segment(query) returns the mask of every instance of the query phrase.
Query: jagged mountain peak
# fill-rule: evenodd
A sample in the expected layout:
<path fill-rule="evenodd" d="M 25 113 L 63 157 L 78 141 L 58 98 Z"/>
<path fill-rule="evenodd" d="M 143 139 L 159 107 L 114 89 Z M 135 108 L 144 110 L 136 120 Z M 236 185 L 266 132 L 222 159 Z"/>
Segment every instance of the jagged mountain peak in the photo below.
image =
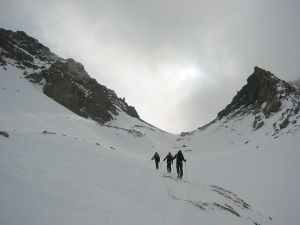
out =
<path fill-rule="evenodd" d="M 262 110 L 265 116 L 268 117 L 273 113 L 280 111 L 282 103 L 282 100 L 289 96 L 292 93 L 297 93 L 296 89 L 284 81 L 279 79 L 275 75 L 270 72 L 260 68 L 256 66 L 252 75 L 249 76 L 247 80 L 247 84 L 240 90 L 229 105 L 225 109 L 218 113 L 218 118 L 221 119 L 233 113 L 247 113 L 244 111 L 240 109 L 246 109 L 248 113 L 250 109 L 253 110 L 257 113 Z M 241 111 L 236 112 L 239 108 Z"/>
<path fill-rule="evenodd" d="M 217 118 L 207 125 L 198 128 L 199 131 L 206 130 L 213 125 L 217 127 L 217 129 L 223 128 L 228 129 L 228 124 L 231 120 L 232 125 L 230 129 L 235 130 L 240 134 L 242 128 L 245 132 L 245 128 L 249 132 L 255 131 L 264 126 L 267 129 L 263 130 L 268 134 L 272 134 L 274 137 L 278 137 L 279 133 L 293 133 L 300 129 L 300 93 L 296 88 L 285 81 L 280 79 L 270 72 L 256 66 L 253 73 L 247 78 L 247 84 L 242 87 L 233 98 L 230 104 L 227 105 L 224 110 L 220 111 L 217 116 Z M 182 133 L 182 135 L 194 134 L 189 132 L 187 133 Z"/>
<path fill-rule="evenodd" d="M 62 59 L 53 53 L 46 47 L 37 40 L 29 36 L 23 31 L 14 32 L 0 28 L 0 66 L 6 69 L 7 65 L 11 65 L 22 70 L 26 78 L 33 83 L 42 86 L 43 92 L 50 97 L 72 111 L 81 116 L 86 118 L 90 118 L 100 123 L 104 123 L 112 120 L 122 111 L 131 116 L 139 119 L 139 116 L 134 107 L 130 106 L 126 103 L 124 98 L 119 98 L 114 91 L 98 83 L 95 79 L 91 78 L 85 70 L 83 65 L 73 59 Z"/>
<path fill-rule="evenodd" d="M 265 224 L 276 224 L 280 217 L 282 221 L 277 224 L 294 224 L 299 221 L 297 212 L 298 204 L 294 200 L 299 188 L 298 176 L 299 166 L 297 161 L 299 157 L 297 133 L 275 141 L 270 135 L 265 141 L 265 136 L 259 139 L 269 128 L 247 133 L 250 119 L 259 116 L 265 120 L 262 110 L 253 116 L 251 107 L 245 115 L 241 113 L 234 117 L 234 111 L 211 125 L 203 132 L 194 132 L 194 137 L 182 137 L 161 132 L 126 114 L 130 109 L 124 100 L 117 97 L 114 92 L 90 78 L 81 64 L 72 59 L 62 59 L 57 57 L 53 62 L 40 60 L 23 48 L 11 45 L 5 50 L 0 40 L 0 59 L 7 64 L 0 66 L 0 98 L 1 102 L 0 119 L 0 160 L 1 182 L 0 188 L 2 195 L 0 207 L 0 221 L 15 224 L 24 224 L 24 219 L 29 224 L 46 224 L 50 222 L 56 224 L 86 224 L 146 224 L 150 223 L 173 224 Z M 158 171 L 151 170 L 151 161 L 146 162 L 156 150 L 163 157 L 169 152 L 176 153 L 181 148 L 188 162 L 184 167 L 184 180 L 178 180 L 175 174 L 163 174 L 164 166 Z M 62 104 L 85 117 L 95 115 L 94 120 L 108 120 L 116 108 L 121 111 L 119 118 L 102 126 L 92 121 L 81 118 L 44 95 L 23 77 L 41 86 L 46 94 Z M 272 121 L 279 121 L 281 114 L 285 119 L 292 100 L 294 92 L 282 100 L 281 112 L 271 115 Z M 9 49 L 16 50 L 32 57 L 34 67 L 25 66 L 26 60 L 17 60 L 12 50 L 11 58 L 2 53 L 7 53 Z M 257 211 L 256 207 L 266 212 L 271 217 L 265 216 Z M 244 122 L 244 130 L 240 129 L 239 122 Z M 288 121 L 292 121 L 296 116 L 291 116 Z M 177 217 L 173 212 L 180 212 Z M 286 90 L 282 85 L 279 89 Z M 281 85 L 280 80 L 277 87 Z M 240 195 L 248 201 L 243 200 Z"/>
<path fill-rule="evenodd" d="M 0 65 L 4 66 L 8 63 L 13 63 L 6 59 L 14 60 L 14 64 L 18 67 L 22 69 L 38 69 L 45 65 L 43 64 L 55 62 L 59 57 L 50 51 L 50 49 L 42 44 L 36 39 L 27 35 L 24 31 L 20 31 L 14 32 L 10 30 L 6 30 L 0 27 L 0 49 L 1 47 L 0 56 Z"/>

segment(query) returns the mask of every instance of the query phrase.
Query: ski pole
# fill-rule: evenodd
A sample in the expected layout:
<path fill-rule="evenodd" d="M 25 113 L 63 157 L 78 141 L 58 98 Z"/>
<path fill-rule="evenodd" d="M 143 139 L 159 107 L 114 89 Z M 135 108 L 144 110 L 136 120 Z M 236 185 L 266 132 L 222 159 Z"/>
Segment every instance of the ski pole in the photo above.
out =
<path fill-rule="evenodd" d="M 174 175 L 174 170 L 173 163 L 171 163 L 172 174 Z"/>
<path fill-rule="evenodd" d="M 187 170 L 186 161 L 185 162 L 185 167 L 186 179 L 188 179 L 188 174 Z"/>

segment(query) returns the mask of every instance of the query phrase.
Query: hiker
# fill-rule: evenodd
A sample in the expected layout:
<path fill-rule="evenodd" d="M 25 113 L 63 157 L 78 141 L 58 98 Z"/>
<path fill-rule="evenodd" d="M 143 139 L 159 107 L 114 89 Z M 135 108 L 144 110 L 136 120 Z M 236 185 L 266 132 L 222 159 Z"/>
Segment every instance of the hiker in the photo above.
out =
<path fill-rule="evenodd" d="M 169 152 L 167 156 L 163 159 L 163 161 L 167 160 L 167 169 L 168 173 L 171 173 L 171 164 L 173 164 L 173 157 L 171 153 Z"/>
<path fill-rule="evenodd" d="M 160 157 L 158 153 L 156 151 L 154 155 L 151 159 L 152 161 L 154 158 L 156 165 L 156 169 L 160 168 L 159 167 Z"/>
<path fill-rule="evenodd" d="M 177 154 L 173 157 L 173 161 L 176 157 L 176 166 L 178 177 L 179 178 L 181 179 L 183 175 L 182 162 L 183 161 L 187 162 L 186 161 L 186 160 L 183 155 L 181 150 L 179 150 Z"/>

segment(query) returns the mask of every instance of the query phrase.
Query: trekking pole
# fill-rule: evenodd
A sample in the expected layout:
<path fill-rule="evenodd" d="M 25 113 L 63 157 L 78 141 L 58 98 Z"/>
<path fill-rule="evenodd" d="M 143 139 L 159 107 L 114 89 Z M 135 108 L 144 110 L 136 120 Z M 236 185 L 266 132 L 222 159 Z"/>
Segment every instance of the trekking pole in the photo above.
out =
<path fill-rule="evenodd" d="M 149 167 L 150 165 L 152 169 L 153 166 L 153 160 L 149 160 Z M 155 169 L 155 164 L 154 167 Z"/>
<path fill-rule="evenodd" d="M 172 173 L 170 174 L 174 175 L 174 170 L 173 163 L 171 163 L 171 164 Z"/>
<path fill-rule="evenodd" d="M 167 173 L 167 171 L 165 167 L 163 166 L 165 168 L 162 168 L 163 175 L 166 175 Z M 163 162 L 162 165 L 164 164 Z"/>
<path fill-rule="evenodd" d="M 187 170 L 186 161 L 185 162 L 185 167 L 186 179 L 188 179 L 188 174 Z"/>
<path fill-rule="evenodd" d="M 161 162 L 159 162 L 159 171 L 163 173 L 163 170 Z"/>

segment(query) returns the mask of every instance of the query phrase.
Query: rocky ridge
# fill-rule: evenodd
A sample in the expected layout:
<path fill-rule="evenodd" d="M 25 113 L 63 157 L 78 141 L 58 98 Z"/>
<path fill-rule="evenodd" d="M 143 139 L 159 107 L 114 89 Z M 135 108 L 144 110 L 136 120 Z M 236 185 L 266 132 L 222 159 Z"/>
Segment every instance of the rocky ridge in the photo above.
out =
<path fill-rule="evenodd" d="M 198 130 L 205 130 L 212 125 L 219 121 L 225 125 L 228 121 L 239 121 L 248 116 L 250 116 L 252 123 L 252 131 L 255 131 L 261 128 L 269 121 L 273 121 L 273 129 L 272 133 L 275 138 L 278 133 L 283 131 L 287 133 L 295 131 L 299 129 L 298 121 L 300 121 L 300 115 L 299 111 L 300 107 L 300 92 L 292 85 L 283 80 L 280 79 L 270 72 L 256 66 L 252 75 L 249 76 L 247 80 L 247 84 L 241 88 L 233 98 L 230 104 L 227 105 L 224 110 L 220 111 L 217 115 L 217 118 L 208 124 L 202 127 L 199 127 Z M 191 134 L 191 132 L 182 133 L 182 136 Z M 220 127 L 227 127 L 222 125 Z"/>
<path fill-rule="evenodd" d="M 95 79 L 91 78 L 85 70 L 83 65 L 73 59 L 63 59 L 54 54 L 37 40 L 29 36 L 23 31 L 14 32 L 0 28 L 0 66 L 6 69 L 7 65 L 11 65 L 23 70 L 24 76 L 31 82 L 41 86 L 44 93 L 50 97 L 75 113 L 83 117 L 92 119 L 98 122 L 103 123 L 113 120 L 120 110 L 131 116 L 139 119 L 139 116 L 134 107 L 130 106 L 126 103 L 124 98 L 119 98 L 114 91 L 98 83 Z"/>
<path fill-rule="evenodd" d="M 299 118 L 300 100 L 300 94 L 298 90 L 286 82 L 278 78 L 270 72 L 257 67 L 255 67 L 252 75 L 247 78 L 247 83 L 237 94 L 226 108 L 219 113 L 217 117 L 219 120 L 225 117 L 229 119 L 233 117 L 247 114 L 251 114 L 254 116 L 253 129 L 256 130 L 260 128 L 264 125 L 264 121 L 277 113 L 281 112 L 281 116 L 279 118 L 273 125 L 275 133 L 285 128 L 290 124 L 292 125 L 296 123 Z"/>

